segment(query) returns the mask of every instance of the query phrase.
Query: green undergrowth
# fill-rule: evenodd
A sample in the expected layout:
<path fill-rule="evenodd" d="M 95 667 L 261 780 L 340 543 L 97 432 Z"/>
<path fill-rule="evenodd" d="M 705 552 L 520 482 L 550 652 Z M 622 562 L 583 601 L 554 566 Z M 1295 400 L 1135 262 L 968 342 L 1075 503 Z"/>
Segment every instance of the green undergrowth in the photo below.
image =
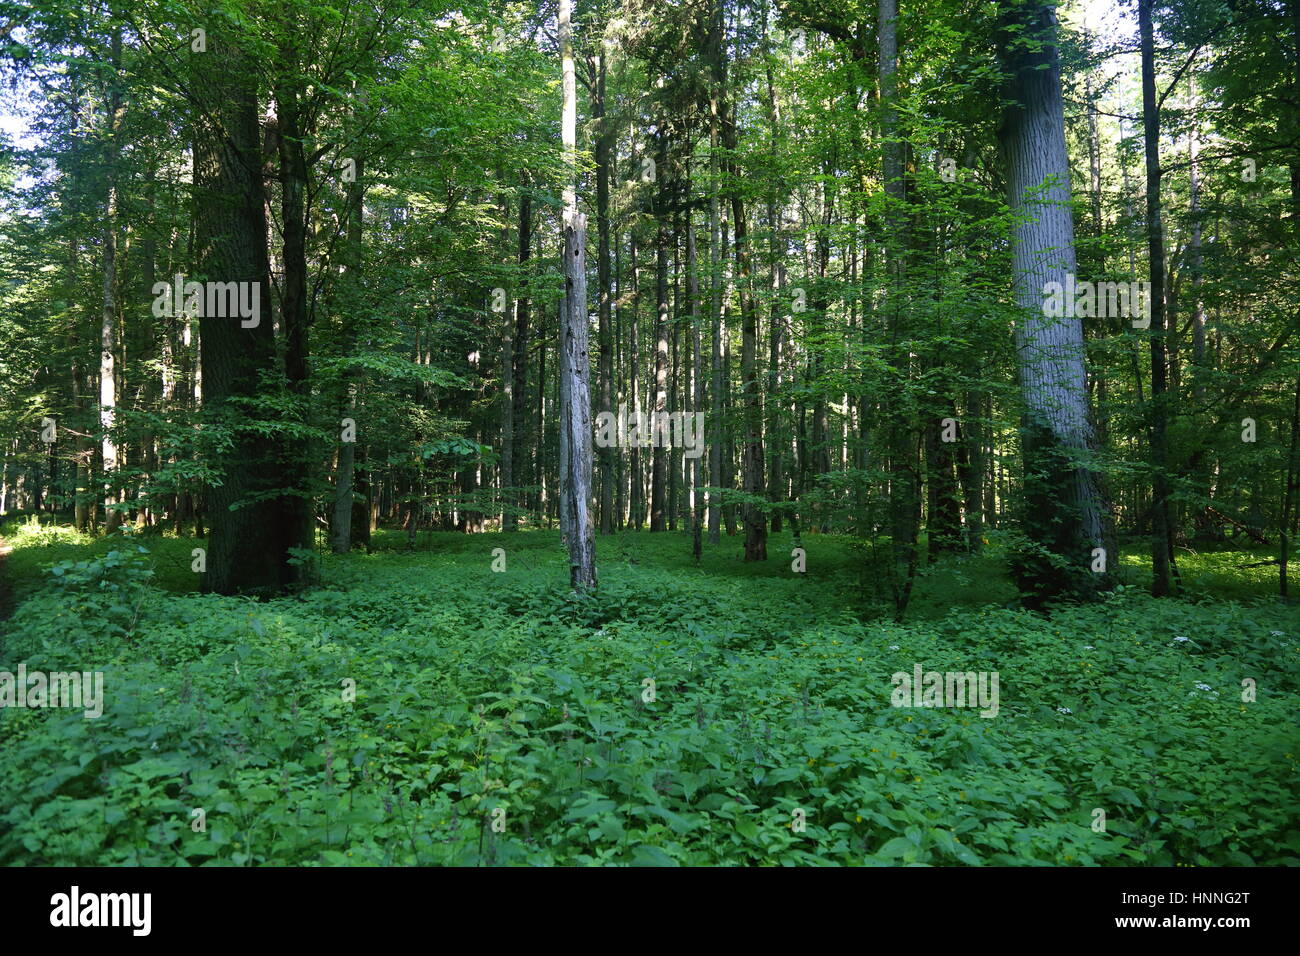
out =
<path fill-rule="evenodd" d="M 1157 602 L 1141 593 L 1138 550 L 1123 565 L 1131 581 L 1104 604 L 1037 614 L 1017 609 L 998 554 L 944 561 L 924 573 L 905 624 L 880 615 L 851 540 L 806 533 L 807 574 L 791 572 L 789 534 L 773 536 L 766 565 L 743 565 L 739 537 L 709 547 L 697 567 L 684 534 L 629 533 L 598 539 L 600 590 L 590 598 L 571 595 L 557 534 L 473 535 L 379 533 L 374 553 L 322 559 L 319 587 L 269 602 L 196 594 L 190 553 L 203 542 L 173 538 L 88 539 L 64 529 L 10 531 L 9 568 L 19 605 L 0 627 L 0 670 L 103 671 L 106 701 L 102 718 L 62 709 L 0 709 L 0 863 L 104 865 L 567 864 L 1300 865 L 1300 614 L 1270 598 L 1269 582 L 1235 572 L 1249 552 L 1181 556 L 1189 598 Z M 922 670 L 998 673 L 999 709 L 891 707 L 892 674 Z"/>

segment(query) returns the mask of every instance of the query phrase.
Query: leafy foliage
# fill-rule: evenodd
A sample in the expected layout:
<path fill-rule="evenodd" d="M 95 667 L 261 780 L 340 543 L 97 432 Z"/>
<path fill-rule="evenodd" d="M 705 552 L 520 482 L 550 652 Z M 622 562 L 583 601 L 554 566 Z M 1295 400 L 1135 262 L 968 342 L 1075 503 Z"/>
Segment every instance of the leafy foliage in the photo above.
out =
<path fill-rule="evenodd" d="M 321 588 L 270 602 L 163 592 L 151 583 L 138 549 L 54 564 L 6 626 L 0 668 L 104 670 L 107 704 L 102 719 L 61 710 L 0 710 L 0 861 L 11 864 L 294 865 L 375 864 L 637 864 L 1214 865 L 1300 863 L 1296 706 L 1300 691 L 1300 618 L 1261 597 L 1268 582 L 1237 600 L 1155 601 L 1130 584 L 1102 604 L 1058 610 L 1049 616 L 988 604 L 951 604 L 944 595 L 1006 586 L 998 553 L 943 562 L 921 580 L 912 623 L 869 620 L 839 597 L 854 590 L 855 556 L 845 539 L 805 534 L 809 573 L 742 565 L 712 551 L 701 567 L 681 567 L 676 537 L 626 534 L 604 544 L 600 596 L 581 598 L 553 588 L 565 560 L 554 535 L 538 531 L 509 538 L 504 573 L 490 570 L 498 537 L 434 534 L 432 552 L 402 553 L 403 534 L 378 535 L 376 553 L 328 560 Z M 999 672 L 1001 710 L 988 720 L 971 710 L 893 708 L 890 677 L 918 662 L 927 669 Z M 197 541 L 151 541 L 159 569 L 178 563 Z M 133 613 L 128 639 L 96 622 Z M 1245 677 L 1258 682 L 1258 700 L 1240 700 Z M 206 832 L 191 828 L 193 809 L 206 811 Z M 1106 811 L 1106 832 L 1091 829 L 1096 807 Z M 1197 580 L 1203 563 L 1188 558 L 1183 573 Z M 806 813 L 806 832 L 791 829 L 796 808 Z M 496 808 L 504 810 L 504 833 L 491 829 Z"/>

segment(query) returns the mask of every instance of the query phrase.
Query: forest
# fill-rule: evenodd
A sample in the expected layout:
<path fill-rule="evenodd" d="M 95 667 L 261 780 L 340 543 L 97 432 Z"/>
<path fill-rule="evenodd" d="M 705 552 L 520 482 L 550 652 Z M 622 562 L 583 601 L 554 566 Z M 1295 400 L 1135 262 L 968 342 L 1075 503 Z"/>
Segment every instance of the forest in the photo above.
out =
<path fill-rule="evenodd" d="M 1300 507 L 1300 0 L 0 0 L 0 864 L 7 866 L 1300 866 L 1300 611 L 1290 575 Z"/>

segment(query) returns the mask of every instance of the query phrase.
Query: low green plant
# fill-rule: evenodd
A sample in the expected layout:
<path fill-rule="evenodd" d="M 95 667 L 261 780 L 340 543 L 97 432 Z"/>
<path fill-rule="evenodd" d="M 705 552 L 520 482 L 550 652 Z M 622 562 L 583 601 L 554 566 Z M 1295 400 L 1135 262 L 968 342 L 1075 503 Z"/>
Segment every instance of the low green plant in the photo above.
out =
<path fill-rule="evenodd" d="M 1122 587 L 1103 603 L 1035 613 L 1007 606 L 1001 553 L 942 562 L 920 580 L 912 617 L 899 625 L 858 600 L 855 552 L 848 539 L 804 533 L 808 572 L 791 571 L 789 535 L 772 536 L 769 563 L 744 565 L 731 539 L 693 565 L 688 535 L 628 533 L 600 539 L 601 585 L 594 597 L 576 597 L 565 586 L 565 554 L 555 534 L 431 535 L 428 550 L 410 553 L 404 535 L 376 536 L 376 553 L 324 558 L 321 586 L 270 602 L 159 590 L 147 567 L 174 562 L 118 547 L 97 558 L 56 561 L 5 626 L 0 668 L 103 669 L 107 704 L 99 720 L 62 710 L 0 710 L 0 862 L 12 865 L 392 865 L 623 864 L 640 865 L 1300 865 L 1300 618 L 1268 597 L 1153 601 L 1137 587 Z M 974 709 L 891 707 L 891 674 L 924 669 L 998 672 L 999 715 L 983 719 Z M 162 553 L 184 555 L 195 541 L 167 540 Z M 505 572 L 492 571 L 495 547 L 506 549 Z"/>

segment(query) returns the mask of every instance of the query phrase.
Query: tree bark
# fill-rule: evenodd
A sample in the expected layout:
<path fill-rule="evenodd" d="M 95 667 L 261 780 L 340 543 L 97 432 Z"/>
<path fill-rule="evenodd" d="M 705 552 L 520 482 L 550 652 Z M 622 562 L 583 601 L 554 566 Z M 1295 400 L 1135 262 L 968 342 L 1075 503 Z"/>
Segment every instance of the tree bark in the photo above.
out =
<path fill-rule="evenodd" d="M 1013 263 L 1016 298 L 1024 313 L 1015 330 L 1023 404 L 1022 445 L 1024 460 L 1024 528 L 1030 545 L 1018 555 L 1013 567 L 1026 604 L 1037 605 L 1055 598 L 1094 595 L 1100 578 L 1091 572 L 1092 549 L 1102 545 L 1101 506 L 1094 476 L 1083 460 L 1091 446 L 1092 434 L 1088 418 L 1082 325 L 1077 317 L 1050 317 L 1044 314 L 1043 298 L 1047 282 L 1064 282 L 1076 269 L 1061 88 L 1052 9 L 1043 2 L 1007 7 L 998 47 L 1008 79 L 1007 106 L 999 132 L 1007 168 L 1008 202 L 1017 219 L 1013 232 Z"/>
<path fill-rule="evenodd" d="M 652 452 L 651 511 L 650 531 L 655 532 L 666 530 L 665 502 L 666 498 L 666 473 L 669 436 L 663 428 L 667 411 L 668 343 L 668 237 L 667 194 L 667 138 L 661 118 L 657 135 L 656 186 L 656 262 L 655 275 L 656 321 L 655 325 L 654 382 L 655 388 L 652 406 L 652 432 L 654 436 Z"/>
<path fill-rule="evenodd" d="M 118 192 L 116 168 L 119 156 L 119 130 L 122 98 L 118 72 L 121 56 L 122 32 L 119 26 L 112 35 L 109 65 L 112 71 L 106 106 L 105 166 L 108 180 L 104 223 L 101 327 L 100 332 L 99 416 L 104 491 L 105 527 L 110 534 L 121 525 L 122 515 L 114 506 L 120 500 L 113 486 L 119 465 L 117 445 L 112 433 L 116 420 L 116 371 L 115 367 L 117 310 L 116 303 L 117 259 L 117 212 Z"/>
<path fill-rule="evenodd" d="M 592 99 L 594 120 L 597 125 L 595 152 L 597 211 L 598 332 L 600 392 L 599 411 L 613 413 L 612 399 L 613 377 L 613 344 L 611 328 L 612 292 L 610 261 L 610 167 L 615 137 L 606 116 L 606 56 L 603 48 L 597 55 L 597 70 Z M 614 496 L 616 447 L 600 448 L 600 530 L 602 534 L 612 534 L 615 529 Z"/>
<path fill-rule="evenodd" d="M 204 313 L 200 319 L 203 407 L 209 421 L 231 430 L 232 446 L 216 460 L 223 480 L 205 491 L 209 529 L 204 590 L 223 594 L 279 592 L 290 575 L 276 501 L 262 495 L 288 485 L 284 462 L 272 445 L 244 425 L 245 401 L 260 397 L 261 374 L 278 370 L 272 324 L 264 314 L 249 329 L 238 319 Z M 257 283 L 260 290 L 269 289 L 267 237 L 255 71 L 244 52 L 223 38 L 210 36 L 199 92 L 204 108 L 195 112 L 195 256 L 201 276 L 208 281 Z"/>
<path fill-rule="evenodd" d="M 1169 505 L 1167 431 L 1168 427 L 1165 289 L 1165 255 L 1162 218 L 1161 185 L 1162 172 L 1159 155 L 1160 119 L 1156 91 L 1151 0 L 1138 0 L 1146 173 L 1146 223 L 1150 276 L 1150 341 L 1151 375 L 1150 432 L 1153 473 L 1152 541 L 1152 596 L 1167 596 L 1171 591 L 1172 539 Z"/>
<path fill-rule="evenodd" d="M 704 373 L 702 357 L 700 319 L 702 311 L 697 270 L 696 242 L 689 207 L 686 214 L 686 265 L 691 318 L 692 375 L 694 411 L 704 408 Z M 704 459 L 702 454 L 692 460 L 692 533 L 693 555 L 697 563 L 702 555 L 702 532 L 704 516 L 703 489 L 704 485 L 703 473 Z M 698 435 L 698 440 L 703 440 L 703 435 Z"/>
<path fill-rule="evenodd" d="M 915 444 L 903 399 L 903 390 L 910 377 L 911 359 L 905 343 L 907 338 L 905 307 L 901 301 L 909 240 L 906 215 L 905 144 L 898 139 L 898 117 L 894 103 L 897 93 L 897 0 L 878 0 L 879 90 L 883 107 L 881 136 L 882 140 L 884 189 L 886 198 L 886 275 L 893 288 L 889 290 L 886 322 L 890 341 L 889 355 L 894 379 L 882 406 L 889 463 L 888 509 L 891 544 L 890 584 L 897 619 L 902 619 L 910 602 L 916 567 L 917 511 L 920 503 Z"/>
<path fill-rule="evenodd" d="M 561 325 L 561 378 L 560 437 L 563 474 L 560 505 L 567 537 L 572 587 L 580 592 L 596 586 L 596 573 L 593 514 L 591 509 L 592 447 L 593 443 L 589 386 L 589 327 L 586 296 L 586 216 L 578 211 L 576 192 L 576 96 L 571 24 L 572 0 L 560 0 L 559 13 L 563 96 L 562 129 L 563 144 L 571 178 L 565 184 L 563 272 L 566 280 Z"/>
<path fill-rule="evenodd" d="M 349 326 L 344 337 L 346 353 L 351 353 L 357 341 L 356 317 L 360 300 L 364 190 L 362 157 L 355 157 L 354 180 L 347 184 L 348 209 L 349 215 L 345 248 L 346 262 L 344 280 L 351 294 L 348 300 L 348 311 L 344 320 Z M 345 554 L 353 545 L 354 485 L 356 454 L 356 441 L 339 441 L 338 460 L 331 526 L 331 549 L 334 554 Z M 343 375 L 343 406 L 347 416 L 355 421 L 357 406 L 356 383 L 353 375 Z"/>
<path fill-rule="evenodd" d="M 281 187 L 281 219 L 284 275 L 279 316 L 283 343 L 285 375 L 290 393 L 297 401 L 296 415 L 305 417 L 311 397 L 308 365 L 307 264 L 306 254 L 308 169 L 305 153 L 302 102 L 305 92 L 296 80 L 281 84 L 276 90 Z M 309 439 L 287 438 L 284 442 L 288 462 L 286 491 L 280 500 L 280 518 L 284 549 L 311 549 L 314 538 L 312 500 L 303 480 L 309 461 L 312 457 Z M 288 565 L 290 583 L 303 583 L 309 566 L 301 562 Z"/>

